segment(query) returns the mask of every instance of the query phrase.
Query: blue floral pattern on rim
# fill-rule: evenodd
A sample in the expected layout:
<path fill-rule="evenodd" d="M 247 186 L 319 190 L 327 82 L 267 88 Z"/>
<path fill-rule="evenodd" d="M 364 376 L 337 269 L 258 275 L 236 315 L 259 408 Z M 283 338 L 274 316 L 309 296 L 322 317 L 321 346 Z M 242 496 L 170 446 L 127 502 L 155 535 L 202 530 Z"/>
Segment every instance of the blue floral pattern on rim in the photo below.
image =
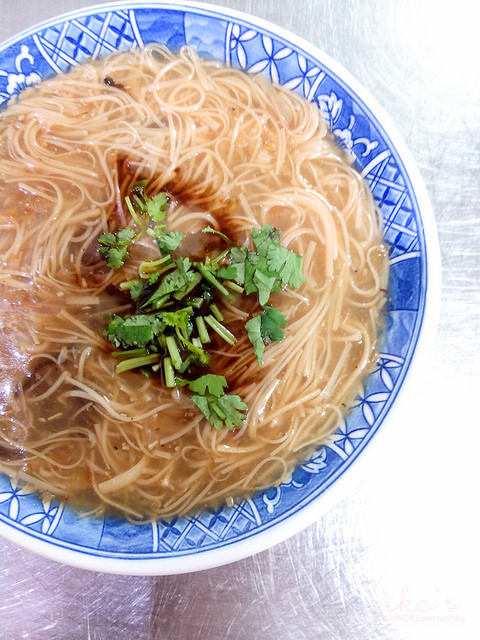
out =
<path fill-rule="evenodd" d="M 89 58 L 96 58 L 122 48 L 136 47 L 155 40 L 175 50 L 183 44 L 194 46 L 201 54 L 253 74 L 261 74 L 316 103 L 339 142 L 351 156 L 370 186 L 384 219 L 386 237 L 391 249 L 390 300 L 380 359 L 376 371 L 369 377 L 363 394 L 339 428 L 309 460 L 297 468 L 289 481 L 233 506 L 206 510 L 198 516 L 156 522 L 149 526 L 135 526 L 118 518 L 107 517 L 103 520 L 81 519 L 62 501 L 41 502 L 38 496 L 19 487 L 5 475 L 0 475 L 0 521 L 57 546 L 105 558 L 139 559 L 175 557 L 218 548 L 248 538 L 281 522 L 321 495 L 351 464 L 380 426 L 402 384 L 413 354 L 422 322 L 426 295 L 426 249 L 419 209 L 408 175 L 396 150 L 379 122 L 353 90 L 324 63 L 265 27 L 259 28 L 245 19 L 229 19 L 219 10 L 172 4 L 123 3 L 82 11 L 38 27 L 0 49 L 0 106 L 25 88 L 54 73 L 65 71 Z"/>

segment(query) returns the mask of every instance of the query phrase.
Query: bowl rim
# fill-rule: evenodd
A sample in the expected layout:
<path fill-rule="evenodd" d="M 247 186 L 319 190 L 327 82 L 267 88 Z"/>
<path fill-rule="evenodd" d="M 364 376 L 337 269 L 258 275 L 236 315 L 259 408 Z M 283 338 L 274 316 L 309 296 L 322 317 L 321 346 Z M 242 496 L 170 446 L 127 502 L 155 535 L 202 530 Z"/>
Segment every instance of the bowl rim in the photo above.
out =
<path fill-rule="evenodd" d="M 426 290 L 424 310 L 415 347 L 405 376 L 385 419 L 364 448 L 318 496 L 294 513 L 252 536 L 215 549 L 198 550 L 194 553 L 182 556 L 153 558 L 119 558 L 97 555 L 91 550 L 71 549 L 52 544 L 46 536 L 31 535 L 0 520 L 0 534 L 6 539 L 47 559 L 78 568 L 123 575 L 169 575 L 186 573 L 213 568 L 240 560 L 265 550 L 291 537 L 315 522 L 345 497 L 354 480 L 358 483 L 371 470 L 371 461 L 388 447 L 387 432 L 400 427 L 407 405 L 411 412 L 412 402 L 421 402 L 418 382 L 425 375 L 429 358 L 434 345 L 440 310 L 441 276 L 440 252 L 433 210 L 423 180 L 412 155 L 393 122 L 383 108 L 364 86 L 345 68 L 318 47 L 292 32 L 272 22 L 236 9 L 192 0 L 188 2 L 177 0 L 122 0 L 97 4 L 57 15 L 24 30 L 0 44 L 1 51 L 41 30 L 70 19 L 117 9 L 185 10 L 234 19 L 271 33 L 292 44 L 294 48 L 305 51 L 324 66 L 353 92 L 376 118 L 402 162 L 418 205 L 425 241 Z"/>

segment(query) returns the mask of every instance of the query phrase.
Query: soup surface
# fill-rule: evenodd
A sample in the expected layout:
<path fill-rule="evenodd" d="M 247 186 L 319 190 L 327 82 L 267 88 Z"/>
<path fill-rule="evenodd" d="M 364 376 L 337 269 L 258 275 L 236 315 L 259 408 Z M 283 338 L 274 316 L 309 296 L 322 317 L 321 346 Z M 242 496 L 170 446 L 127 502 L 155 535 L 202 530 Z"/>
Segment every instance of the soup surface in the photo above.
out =
<path fill-rule="evenodd" d="M 380 222 L 369 190 L 335 145 L 315 105 L 292 93 L 235 70 L 201 60 L 186 47 L 176 56 L 156 45 L 83 65 L 29 89 L 0 116 L 0 468 L 48 495 L 60 496 L 77 507 L 98 513 L 109 507 L 134 520 L 179 515 L 207 505 L 226 504 L 283 480 L 339 425 L 376 361 L 378 331 L 386 293 L 388 259 Z M 124 266 L 111 270 L 99 250 L 98 237 L 132 224 L 125 197 L 137 180 L 147 180 L 150 194 L 168 193 L 167 228 L 185 233 L 182 252 L 193 257 L 216 251 L 219 237 L 200 233 L 207 226 L 226 234 L 236 246 L 251 246 L 251 231 L 269 223 L 281 231 L 281 244 L 303 257 L 304 285 L 272 293 L 272 302 L 287 319 L 284 339 L 266 346 L 260 367 L 244 328 L 254 309 L 238 296 L 222 301 L 223 324 L 238 337 L 232 346 L 213 339 L 211 369 L 227 379 L 229 392 L 238 394 L 248 407 L 244 423 L 233 429 L 214 429 L 180 387 L 167 388 L 160 379 L 131 370 L 116 375 L 112 346 L 102 335 L 111 316 L 131 313 L 132 301 L 117 285 L 136 276 L 140 261 L 154 259 L 156 245 L 147 233 L 135 244 Z"/>

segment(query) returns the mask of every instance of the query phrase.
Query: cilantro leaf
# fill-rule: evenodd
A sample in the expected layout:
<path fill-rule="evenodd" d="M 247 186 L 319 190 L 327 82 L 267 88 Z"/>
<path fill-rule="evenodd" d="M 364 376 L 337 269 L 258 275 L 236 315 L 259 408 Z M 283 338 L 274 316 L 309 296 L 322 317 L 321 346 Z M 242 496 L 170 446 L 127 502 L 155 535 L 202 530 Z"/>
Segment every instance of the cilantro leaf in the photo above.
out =
<path fill-rule="evenodd" d="M 107 265 L 111 268 L 120 268 L 124 263 L 128 255 L 128 246 L 133 242 L 135 235 L 134 229 L 128 227 L 112 233 L 101 234 L 98 239 L 99 244 L 103 245 L 100 249 L 101 254 L 108 258 Z"/>
<path fill-rule="evenodd" d="M 277 308 L 270 306 L 264 306 L 262 313 L 255 316 L 245 324 L 247 331 L 248 337 L 254 348 L 254 352 L 257 358 L 257 362 L 261 367 L 265 345 L 275 341 L 280 341 L 284 339 L 285 332 L 281 327 L 286 326 L 287 322 L 286 316 L 281 313 Z"/>
<path fill-rule="evenodd" d="M 116 246 L 117 240 L 117 236 L 113 233 L 107 233 L 105 234 L 101 234 L 98 239 L 98 242 L 108 247 Z M 104 249 L 100 249 L 100 251 L 104 252 Z"/>
<path fill-rule="evenodd" d="M 228 280 L 235 280 L 238 282 L 240 276 L 238 270 L 237 265 L 231 265 L 221 268 L 217 273 L 218 277 Z M 241 267 L 244 268 L 242 263 Z M 243 280 L 243 275 L 242 278 Z"/>
<path fill-rule="evenodd" d="M 288 285 L 296 288 L 305 282 L 305 278 L 302 273 L 302 257 L 295 253 L 280 245 L 280 232 L 270 225 L 262 226 L 261 232 L 255 229 L 252 230 L 252 237 L 256 246 L 260 256 L 265 259 L 266 266 L 269 272 L 274 275 L 279 281 L 279 286 L 284 287 Z"/>
<path fill-rule="evenodd" d="M 166 230 L 167 226 L 166 224 L 158 224 L 150 228 L 147 229 L 147 233 L 157 241 Z"/>
<path fill-rule="evenodd" d="M 276 277 L 279 278 L 283 287 L 288 285 L 296 288 L 305 282 L 305 278 L 301 271 L 302 267 L 302 257 L 289 250 L 282 246 L 270 245 L 267 251 L 266 260 L 269 270 L 276 273 Z"/>
<path fill-rule="evenodd" d="M 185 235 L 183 232 L 165 231 L 165 225 L 157 225 L 152 230 L 158 246 L 163 256 L 167 255 L 179 247 Z"/>
<path fill-rule="evenodd" d="M 118 244 L 124 246 L 131 244 L 133 242 L 135 235 L 134 229 L 129 227 L 118 230 L 115 234 Z"/>
<path fill-rule="evenodd" d="M 287 317 L 279 311 L 276 307 L 270 306 L 265 306 L 261 315 L 261 323 L 262 336 L 266 345 L 274 341 L 280 341 L 284 339 L 285 331 L 280 327 L 285 327 L 287 324 Z"/>
<path fill-rule="evenodd" d="M 220 270 L 218 276 L 227 279 L 231 279 L 244 286 L 246 294 L 258 293 L 259 301 L 262 306 L 266 305 L 272 291 L 279 291 L 287 285 L 294 287 L 300 286 L 305 280 L 301 271 L 302 265 L 302 257 L 280 245 L 280 232 L 271 225 L 264 225 L 259 229 L 252 229 L 251 236 L 257 251 L 250 251 L 245 248 L 231 248 L 230 253 L 230 265 Z"/>
<path fill-rule="evenodd" d="M 217 400 L 218 404 L 225 415 L 224 421 L 228 429 L 230 430 L 234 428 L 234 426 L 241 427 L 245 418 L 244 412 L 249 408 L 241 399 L 239 395 L 233 394 L 225 394 Z"/>
<path fill-rule="evenodd" d="M 108 258 L 107 263 L 108 267 L 117 269 L 123 266 L 128 256 L 128 251 L 126 247 L 116 248 L 115 246 L 110 248 L 106 248 L 100 249 L 101 253 Z"/>
<path fill-rule="evenodd" d="M 279 290 L 283 287 L 289 285 L 296 288 L 305 282 L 305 278 L 302 273 L 302 257 L 280 245 L 280 231 L 276 230 L 272 225 L 263 225 L 260 231 L 257 229 L 252 229 L 252 238 L 257 249 L 259 258 L 256 268 L 254 282 L 268 282 L 271 278 L 275 278 L 275 284 L 271 287 L 271 291 Z M 263 290 L 259 287 L 260 304 L 264 305 L 268 299 L 267 297 L 267 286 Z"/>
<path fill-rule="evenodd" d="M 165 325 L 157 315 L 144 315 L 138 314 L 123 318 L 115 314 L 106 331 L 105 336 L 114 346 L 126 348 L 135 347 L 144 347 L 153 340 L 156 335 L 163 331 Z"/>
<path fill-rule="evenodd" d="M 158 271 L 151 274 L 148 280 L 148 284 L 151 285 L 155 284 L 158 280 L 162 274 Z"/>
<path fill-rule="evenodd" d="M 165 325 L 179 329 L 183 337 L 188 338 L 192 331 L 192 324 L 190 320 L 192 310 L 191 306 L 177 311 L 165 311 L 158 315 L 160 316 Z"/>
<path fill-rule="evenodd" d="M 136 301 L 138 300 L 143 290 L 144 285 L 142 280 L 135 280 L 131 285 L 129 288 L 130 295 L 133 300 Z"/>
<path fill-rule="evenodd" d="M 262 327 L 261 314 L 258 314 L 249 320 L 245 325 L 247 331 L 248 337 L 254 348 L 254 352 L 257 358 L 258 365 L 261 366 L 262 364 L 263 356 L 265 345 L 262 335 Z"/>
<path fill-rule="evenodd" d="M 240 248 L 236 247 L 232 247 L 230 250 L 230 265 L 219 270 L 217 275 L 222 278 L 236 281 L 239 285 L 243 285 L 245 280 L 245 261 L 249 252 L 245 247 Z"/>
<path fill-rule="evenodd" d="M 223 388 L 227 386 L 227 382 L 224 376 L 212 374 L 206 374 L 192 381 L 188 385 L 191 391 L 198 394 L 204 395 L 209 392 L 213 396 L 218 398 L 224 395 Z"/>
<path fill-rule="evenodd" d="M 228 429 L 232 429 L 236 426 L 241 426 L 245 417 L 244 413 L 248 408 L 238 395 L 224 393 L 224 387 L 228 386 L 225 377 L 220 375 L 206 374 L 192 381 L 188 382 L 188 387 L 195 395 L 190 396 L 193 402 L 211 424 L 218 430 L 225 424 Z"/>
<path fill-rule="evenodd" d="M 161 222 L 165 216 L 168 208 L 168 198 L 165 192 L 159 193 L 151 198 L 145 193 L 145 189 L 149 181 L 146 180 L 136 182 L 130 191 L 130 195 L 125 197 L 125 201 L 130 212 L 136 224 L 141 225 L 141 220 L 137 213 L 144 214 L 154 221 Z M 133 207 L 132 199 L 135 204 Z"/>
<path fill-rule="evenodd" d="M 243 267 L 244 269 L 244 285 L 246 294 L 255 293 L 258 291 L 258 288 L 254 281 L 255 273 L 257 269 L 256 264 L 258 260 L 255 260 L 256 254 L 253 254 L 249 251 Z"/>
<path fill-rule="evenodd" d="M 196 395 L 190 396 L 193 402 L 215 429 L 220 430 L 224 424 L 231 430 L 236 426 L 240 427 L 245 419 L 244 411 L 248 408 L 238 395 L 230 394 L 226 394 L 219 398 L 210 395 L 204 396 Z"/>
<path fill-rule="evenodd" d="M 183 287 L 185 283 L 184 279 L 179 275 L 178 270 L 176 270 L 164 276 L 159 286 L 146 302 L 143 303 L 141 307 L 143 309 L 150 306 L 158 310 L 165 302 L 171 293 Z"/>
<path fill-rule="evenodd" d="M 251 235 L 256 248 L 259 255 L 266 255 L 269 247 L 273 245 L 278 247 L 281 234 L 279 230 L 275 229 L 272 224 L 267 225 L 262 225 L 261 231 L 253 227 Z"/>
<path fill-rule="evenodd" d="M 144 196 L 147 213 L 153 221 L 159 222 L 164 219 L 168 206 L 168 199 L 166 193 L 160 193 L 150 198 Z"/>
<path fill-rule="evenodd" d="M 217 412 L 213 408 L 213 404 L 215 401 L 215 396 L 208 396 L 192 395 L 191 399 L 207 420 L 218 430 L 222 429 L 223 423 L 223 417 L 219 416 Z"/>
<path fill-rule="evenodd" d="M 253 274 L 252 283 L 256 288 L 258 292 L 259 302 L 261 306 L 266 305 L 269 299 L 271 293 L 275 288 L 276 283 L 276 279 L 275 275 L 271 276 L 257 268 Z"/>
<path fill-rule="evenodd" d="M 191 263 L 189 258 L 187 257 L 180 257 L 176 259 L 177 268 L 178 272 L 186 279 L 188 279 L 189 275 L 188 273 L 191 267 Z"/>

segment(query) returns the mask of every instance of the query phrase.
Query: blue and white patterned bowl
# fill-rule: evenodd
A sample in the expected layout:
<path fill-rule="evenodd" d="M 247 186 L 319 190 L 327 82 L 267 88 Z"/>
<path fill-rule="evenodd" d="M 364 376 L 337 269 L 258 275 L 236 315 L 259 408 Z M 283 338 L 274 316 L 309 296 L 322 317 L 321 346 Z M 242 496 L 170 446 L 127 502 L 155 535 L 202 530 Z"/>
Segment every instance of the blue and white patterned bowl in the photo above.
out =
<path fill-rule="evenodd" d="M 49 558 L 76 566 L 102 571 L 129 574 L 163 574 L 193 571 L 231 562 L 271 546 L 314 521 L 342 492 L 359 455 L 369 448 L 405 402 L 405 388 L 424 349 L 425 339 L 435 331 L 440 269 L 433 217 L 422 182 L 408 151 L 384 113 L 359 84 L 325 54 L 287 31 L 245 14 L 215 6 L 177 2 L 144 2 L 126 1 L 82 10 L 45 22 L 0 46 L 0 105 L 29 85 L 92 58 L 106 55 L 117 49 L 141 46 L 152 41 L 162 43 L 175 50 L 185 43 L 196 48 L 199 53 L 252 74 L 262 74 L 316 103 L 342 146 L 351 154 L 371 188 L 385 220 L 385 230 L 391 258 L 390 299 L 384 342 L 378 367 L 368 379 L 364 393 L 344 423 L 306 464 L 299 465 L 289 482 L 263 492 L 231 508 L 207 509 L 200 516 L 138 526 L 110 516 L 103 520 L 80 518 L 62 501 L 44 502 L 0 474 L 0 534 Z"/>

